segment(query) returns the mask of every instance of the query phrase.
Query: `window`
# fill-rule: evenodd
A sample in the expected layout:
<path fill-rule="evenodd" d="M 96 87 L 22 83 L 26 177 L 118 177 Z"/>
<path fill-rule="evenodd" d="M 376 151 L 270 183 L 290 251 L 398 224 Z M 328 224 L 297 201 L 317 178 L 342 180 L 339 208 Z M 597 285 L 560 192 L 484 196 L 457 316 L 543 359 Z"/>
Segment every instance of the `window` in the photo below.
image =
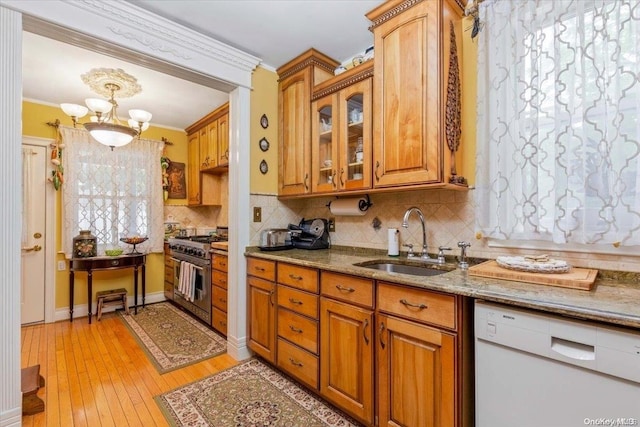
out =
<path fill-rule="evenodd" d="M 63 186 L 63 248 L 68 257 L 72 251 L 72 239 L 82 229 L 90 230 L 97 237 L 99 253 L 112 246 L 127 246 L 118 240 L 123 237 L 134 236 L 146 236 L 150 239 L 137 247 L 148 252 L 163 252 L 163 222 L 162 173 L 160 162 L 163 146 L 162 142 L 141 139 L 113 150 L 92 140 L 87 131 L 62 127 L 61 132 L 64 144 L 65 182 Z"/>
<path fill-rule="evenodd" d="M 632 0 L 538 1 L 517 0 L 509 1 L 487 0 L 480 5 L 480 19 L 485 24 L 480 35 L 478 59 L 478 105 L 476 227 L 484 236 L 499 240 L 536 240 L 567 244 L 640 246 L 640 50 L 640 3 Z"/>

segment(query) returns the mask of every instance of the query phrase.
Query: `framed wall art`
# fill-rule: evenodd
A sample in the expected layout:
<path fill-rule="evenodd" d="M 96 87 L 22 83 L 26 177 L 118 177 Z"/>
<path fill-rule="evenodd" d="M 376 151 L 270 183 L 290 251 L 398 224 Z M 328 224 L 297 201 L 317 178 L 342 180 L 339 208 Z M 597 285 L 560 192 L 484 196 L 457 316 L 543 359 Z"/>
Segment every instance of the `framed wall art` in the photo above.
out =
<path fill-rule="evenodd" d="M 186 192 L 186 186 L 185 163 L 180 163 L 171 161 L 167 169 L 168 181 L 168 199 L 184 199 L 187 197 Z"/>

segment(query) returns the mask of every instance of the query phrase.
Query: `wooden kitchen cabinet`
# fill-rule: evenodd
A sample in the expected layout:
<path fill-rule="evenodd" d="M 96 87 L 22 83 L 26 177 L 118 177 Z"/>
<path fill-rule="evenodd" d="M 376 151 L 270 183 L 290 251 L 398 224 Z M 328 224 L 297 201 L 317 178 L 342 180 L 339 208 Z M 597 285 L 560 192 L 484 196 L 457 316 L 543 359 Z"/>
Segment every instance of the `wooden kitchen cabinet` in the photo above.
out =
<path fill-rule="evenodd" d="M 228 256 L 221 252 L 217 251 L 212 254 L 212 273 L 211 277 L 212 293 L 212 304 L 213 308 L 212 315 L 212 327 L 225 336 L 227 336 L 227 295 Z"/>
<path fill-rule="evenodd" d="M 314 88 L 314 101 L 311 108 L 312 114 L 312 193 L 326 193 L 368 189 L 371 185 L 371 119 L 373 63 L 369 62 L 329 80 Z"/>
<path fill-rule="evenodd" d="M 320 393 L 324 397 L 369 426 L 374 423 L 374 354 L 375 348 L 374 309 L 374 280 L 330 272 L 321 271 L 321 314 Z"/>
<path fill-rule="evenodd" d="M 444 187 L 450 175 L 450 156 L 445 137 L 445 117 L 446 91 L 449 62 L 449 21 L 459 26 L 462 10 L 454 0 L 390 0 L 365 15 L 372 21 L 375 55 L 374 59 L 375 73 L 373 80 L 373 188 L 411 186 L 415 188 Z"/>
<path fill-rule="evenodd" d="M 340 63 L 311 48 L 278 69 L 279 83 L 278 107 L 279 111 L 279 131 L 278 196 L 284 196 L 303 195 L 311 192 L 311 101 L 312 87 L 332 77 L 335 69 Z"/>
<path fill-rule="evenodd" d="M 248 347 L 266 360 L 274 364 L 276 363 L 276 303 L 275 262 L 251 258 L 247 258 L 247 273 L 248 299 L 247 303 L 248 311 Z"/>
<path fill-rule="evenodd" d="M 319 388 L 319 321 L 318 317 L 319 291 L 318 270 L 310 268 L 283 263 L 277 263 L 278 296 L 277 313 L 278 346 L 277 366 L 315 390 Z"/>
<path fill-rule="evenodd" d="M 164 244 L 164 294 L 165 298 L 169 300 L 173 300 L 174 296 L 174 278 L 175 274 L 174 267 L 174 263 L 171 257 L 169 245 L 166 241 Z"/>
<path fill-rule="evenodd" d="M 199 131 L 188 135 L 188 154 L 187 177 L 187 185 L 188 205 L 198 205 L 202 204 L 201 192 L 200 169 L 199 171 L 200 147 L 199 140 L 200 136 Z"/>
<path fill-rule="evenodd" d="M 212 112 L 187 128 L 188 140 L 188 160 L 187 171 L 188 181 L 187 186 L 188 202 L 189 206 L 210 205 L 222 205 L 222 192 L 227 190 L 222 187 L 222 179 L 215 174 L 228 173 L 228 148 L 229 144 L 228 125 L 228 102 Z M 227 159 L 224 163 L 220 163 L 220 152 L 221 148 Z"/>
<path fill-rule="evenodd" d="M 377 318 L 378 322 L 379 340 L 377 352 L 378 358 L 378 406 L 380 426 L 455 426 L 455 336 L 431 327 L 381 314 Z"/>
<path fill-rule="evenodd" d="M 469 341 L 470 325 L 470 308 L 461 297 L 379 281 L 377 285 L 377 300 L 376 329 L 378 336 L 377 351 L 377 393 L 379 426 L 472 426 L 472 400 L 471 369 L 469 353 L 473 351 Z"/>
<path fill-rule="evenodd" d="M 372 424 L 374 413 L 374 317 L 373 310 L 362 308 L 321 297 L 321 344 L 320 391 L 322 396 L 343 409 L 366 424 Z"/>

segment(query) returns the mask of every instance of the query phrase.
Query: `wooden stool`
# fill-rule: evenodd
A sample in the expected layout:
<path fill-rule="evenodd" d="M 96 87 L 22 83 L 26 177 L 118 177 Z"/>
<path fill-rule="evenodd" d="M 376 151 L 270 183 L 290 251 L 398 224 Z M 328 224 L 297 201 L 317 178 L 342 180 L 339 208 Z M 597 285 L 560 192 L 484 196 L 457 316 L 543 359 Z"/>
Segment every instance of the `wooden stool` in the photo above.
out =
<path fill-rule="evenodd" d="M 44 386 L 45 382 L 43 377 L 39 374 L 40 368 L 40 364 L 21 369 L 22 412 L 23 415 L 32 415 L 44 411 L 44 401 L 39 397 L 37 395 L 39 388 Z"/>
<path fill-rule="evenodd" d="M 123 287 L 118 289 L 101 291 L 96 294 L 98 303 L 97 308 L 97 319 L 101 320 L 102 310 L 104 306 L 113 305 L 118 305 L 122 304 L 126 314 L 129 314 L 129 309 L 127 299 L 127 292 Z"/>

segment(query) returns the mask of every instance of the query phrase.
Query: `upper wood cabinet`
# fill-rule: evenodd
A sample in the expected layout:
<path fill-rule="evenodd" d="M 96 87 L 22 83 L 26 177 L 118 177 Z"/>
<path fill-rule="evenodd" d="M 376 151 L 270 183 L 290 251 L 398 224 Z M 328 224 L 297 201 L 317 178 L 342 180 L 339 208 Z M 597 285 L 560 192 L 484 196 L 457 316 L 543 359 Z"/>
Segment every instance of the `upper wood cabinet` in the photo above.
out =
<path fill-rule="evenodd" d="M 279 187 L 278 192 L 280 196 L 303 195 L 311 192 L 311 101 L 312 87 L 332 77 L 334 70 L 339 64 L 332 59 L 314 49 L 310 49 L 304 53 L 281 67 L 277 71 L 279 78 L 279 150 L 278 177 Z"/>
<path fill-rule="evenodd" d="M 195 133 L 199 134 L 199 160 L 198 167 L 199 171 L 206 173 L 223 173 L 227 171 L 229 154 L 229 129 L 228 124 L 229 104 L 226 103 L 187 128 L 186 131 L 190 139 Z"/>
<path fill-rule="evenodd" d="M 199 132 L 194 132 L 188 136 L 188 155 L 187 178 L 187 185 L 188 205 L 201 205 L 201 185 L 199 163 L 200 155 Z"/>
<path fill-rule="evenodd" d="M 449 152 L 446 146 L 444 130 L 447 76 L 449 65 L 449 22 L 453 21 L 458 27 L 461 16 L 461 7 L 451 0 L 390 0 L 365 15 L 371 20 L 374 37 L 373 121 L 373 188 L 404 186 L 420 187 L 441 186 L 447 183 L 450 165 Z"/>
<path fill-rule="evenodd" d="M 187 186 L 188 202 L 189 206 L 208 205 L 222 205 L 222 192 L 228 190 L 222 186 L 221 179 L 213 174 L 228 173 L 228 148 L 229 144 L 228 115 L 228 102 L 186 129 L 188 136 L 188 158 L 187 173 L 188 181 Z M 219 154 L 222 149 L 227 159 L 221 163 Z"/>
<path fill-rule="evenodd" d="M 371 116 L 373 63 L 369 62 L 325 82 L 314 88 L 314 101 L 311 108 L 312 114 L 312 193 L 342 192 L 353 190 L 361 190 L 371 188 Z"/>

